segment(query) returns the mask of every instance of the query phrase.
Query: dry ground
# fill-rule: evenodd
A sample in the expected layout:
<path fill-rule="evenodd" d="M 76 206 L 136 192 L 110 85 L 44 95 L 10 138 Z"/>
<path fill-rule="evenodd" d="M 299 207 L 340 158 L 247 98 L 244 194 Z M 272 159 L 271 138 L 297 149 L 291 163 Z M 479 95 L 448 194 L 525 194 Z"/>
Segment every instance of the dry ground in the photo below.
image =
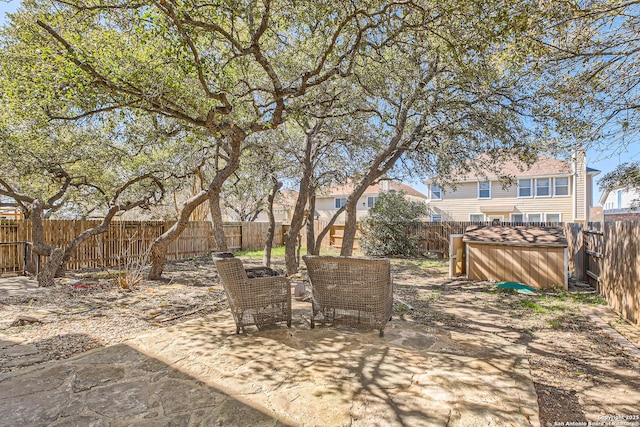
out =
<path fill-rule="evenodd" d="M 577 423 L 617 416 L 632 416 L 640 414 L 640 360 L 629 354 L 583 312 L 582 308 L 605 303 L 592 289 L 573 286 L 570 292 L 560 291 L 539 293 L 533 296 L 498 290 L 490 283 L 447 279 L 445 262 L 433 259 L 423 260 L 393 260 L 393 266 L 396 298 L 394 320 L 414 322 L 450 330 L 471 330 L 499 335 L 515 343 L 527 344 L 530 366 L 537 393 L 542 424 Z M 74 272 L 55 287 L 26 295 L 0 298 L 0 338 L 32 343 L 38 351 L 38 355 L 0 355 L 0 373 L 53 359 L 62 359 L 95 347 L 119 343 L 142 331 L 165 326 L 228 308 L 210 257 L 168 263 L 164 281 L 142 281 L 131 291 L 122 291 L 105 272 Z M 258 259 L 244 258 L 246 263 L 258 265 Z M 276 267 L 283 264 L 276 260 Z"/>

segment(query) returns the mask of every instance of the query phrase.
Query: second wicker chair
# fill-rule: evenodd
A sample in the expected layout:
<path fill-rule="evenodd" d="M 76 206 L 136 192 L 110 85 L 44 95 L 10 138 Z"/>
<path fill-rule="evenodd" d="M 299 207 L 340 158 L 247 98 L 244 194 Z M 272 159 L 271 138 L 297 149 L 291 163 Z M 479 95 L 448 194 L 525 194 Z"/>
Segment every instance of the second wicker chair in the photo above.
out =
<path fill-rule="evenodd" d="M 384 333 L 384 329 L 392 314 L 393 290 L 389 259 L 356 258 L 346 257 L 316 256 L 303 256 L 312 286 L 313 302 L 313 310 L 310 327 L 314 328 L 316 318 L 321 318 L 322 323 L 339 323 L 359 327 L 371 327 L 379 330 L 381 338 Z"/>

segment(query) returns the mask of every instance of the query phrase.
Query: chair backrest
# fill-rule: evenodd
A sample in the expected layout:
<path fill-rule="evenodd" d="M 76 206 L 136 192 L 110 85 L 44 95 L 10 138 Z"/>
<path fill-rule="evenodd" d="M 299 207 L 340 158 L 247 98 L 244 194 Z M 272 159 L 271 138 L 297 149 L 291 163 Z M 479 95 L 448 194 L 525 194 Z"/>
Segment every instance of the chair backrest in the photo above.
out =
<path fill-rule="evenodd" d="M 372 294 L 385 295 L 391 280 L 389 259 L 321 256 L 303 256 L 313 286 L 318 292 L 338 286 L 356 287 Z"/>
<path fill-rule="evenodd" d="M 239 289 L 241 285 L 246 283 L 248 279 L 241 260 L 237 258 L 229 258 L 225 259 L 219 259 L 215 260 L 215 265 L 219 275 L 222 284 L 227 291 L 233 293 L 231 294 L 239 295 Z"/>

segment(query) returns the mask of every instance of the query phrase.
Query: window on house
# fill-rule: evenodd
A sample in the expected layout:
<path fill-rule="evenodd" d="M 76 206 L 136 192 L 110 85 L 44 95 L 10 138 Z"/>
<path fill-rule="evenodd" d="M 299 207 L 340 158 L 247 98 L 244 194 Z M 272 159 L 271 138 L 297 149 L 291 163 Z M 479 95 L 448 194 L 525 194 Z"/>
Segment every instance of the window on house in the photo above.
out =
<path fill-rule="evenodd" d="M 536 180 L 536 197 L 547 197 L 551 195 L 550 192 L 550 178 L 539 178 L 537 179 Z"/>
<path fill-rule="evenodd" d="M 618 190 L 617 193 L 617 208 L 620 209 L 622 208 L 622 190 Z"/>
<path fill-rule="evenodd" d="M 545 213 L 545 218 L 546 222 L 561 222 L 561 214 L 559 213 L 547 213 L 546 215 Z"/>
<path fill-rule="evenodd" d="M 488 182 L 479 182 L 478 185 L 478 198 L 481 199 L 490 199 L 491 197 L 491 182 L 487 181 Z"/>
<path fill-rule="evenodd" d="M 524 214 L 520 213 L 516 214 L 511 214 L 510 217 L 510 221 L 512 222 L 516 222 L 520 223 L 524 222 Z"/>
<path fill-rule="evenodd" d="M 430 187 L 431 195 L 431 199 L 434 200 L 440 200 L 442 199 L 442 195 L 441 188 L 439 185 L 431 185 Z"/>
<path fill-rule="evenodd" d="M 480 213 L 481 214 L 470 214 L 469 217 L 469 221 L 472 222 L 484 222 L 484 214 Z"/>
<path fill-rule="evenodd" d="M 431 214 L 430 217 L 431 222 L 442 222 L 442 214 Z"/>
<path fill-rule="evenodd" d="M 379 197 L 374 196 L 371 196 L 367 197 L 367 207 L 370 208 L 374 207 L 376 202 L 377 202 L 378 198 Z"/>
<path fill-rule="evenodd" d="M 518 180 L 518 197 L 531 197 L 532 195 L 532 188 L 531 179 L 520 179 L 522 180 Z"/>
<path fill-rule="evenodd" d="M 536 213 L 529 213 L 531 214 L 527 214 L 527 221 L 530 222 L 542 222 L 542 214 Z"/>
<path fill-rule="evenodd" d="M 554 178 L 554 194 L 557 196 L 568 196 L 569 194 L 569 178 L 567 177 L 556 177 L 558 178 Z"/>
<path fill-rule="evenodd" d="M 335 205 L 334 203 L 335 209 L 339 209 L 343 206 L 346 205 L 346 198 L 336 198 L 334 199 Z"/>

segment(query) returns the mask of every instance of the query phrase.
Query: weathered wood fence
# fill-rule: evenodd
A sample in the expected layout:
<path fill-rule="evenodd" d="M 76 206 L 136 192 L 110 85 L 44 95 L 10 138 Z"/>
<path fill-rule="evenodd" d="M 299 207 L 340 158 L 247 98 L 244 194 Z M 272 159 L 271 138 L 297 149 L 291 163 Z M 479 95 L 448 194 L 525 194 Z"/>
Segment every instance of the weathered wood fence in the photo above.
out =
<path fill-rule="evenodd" d="M 535 225 L 564 227 L 569 244 L 569 273 L 579 280 L 587 280 L 594 284 L 612 307 L 628 320 L 640 325 L 640 222 L 606 222 L 608 223 L 576 224 L 539 223 Z M 109 268 L 123 263 L 143 259 L 152 241 L 171 226 L 173 222 L 151 221 L 118 221 L 111 224 L 108 232 L 91 238 L 79 247 L 67 265 L 68 269 L 95 268 Z M 32 240 L 32 230 L 28 220 L 0 220 L 0 273 L 25 271 L 25 259 L 29 259 L 29 244 Z M 200 221 L 190 223 L 179 239 L 170 246 L 167 259 L 180 259 L 208 254 L 215 249 L 210 222 Z M 422 251 L 448 255 L 450 234 L 463 234 L 467 226 L 479 223 L 459 222 L 442 222 L 438 223 L 418 223 L 411 226 L 410 233 L 418 237 Z M 268 226 L 266 223 L 230 223 L 224 225 L 228 248 L 233 251 L 262 249 Z M 98 224 L 98 220 L 49 220 L 44 222 L 45 242 L 61 247 L 83 231 Z M 323 243 L 322 248 L 332 247 L 341 248 L 344 226 L 334 225 Z M 283 245 L 287 225 L 277 224 L 274 246 Z M 316 222 L 316 235 L 326 225 L 321 222 Z M 525 225 L 521 223 L 500 223 L 500 225 Z M 305 244 L 304 234 L 301 243 Z"/>
<path fill-rule="evenodd" d="M 419 248 L 422 253 L 437 253 L 446 256 L 449 252 L 450 236 L 453 234 L 463 234 L 466 228 L 471 225 L 492 225 L 492 222 L 417 222 L 409 225 L 409 234 L 418 238 Z M 329 234 L 330 238 L 330 246 L 340 249 L 342 245 L 342 240 L 344 232 L 344 225 L 333 225 Z M 562 223 L 553 223 L 549 222 L 535 223 L 500 222 L 496 225 L 507 226 L 520 226 L 525 225 L 548 226 L 562 226 Z M 354 249 L 358 249 L 358 241 L 360 234 L 358 231 L 354 245 Z"/>
<path fill-rule="evenodd" d="M 577 264 L 581 262 L 581 268 L 576 268 L 576 278 L 580 280 L 589 281 L 607 301 L 609 305 L 623 317 L 640 326 L 640 221 L 617 221 L 616 222 L 592 223 L 585 226 L 578 224 L 571 224 L 581 233 L 583 257 L 579 258 Z"/>
<path fill-rule="evenodd" d="M 106 268 L 129 262 L 143 260 L 152 241 L 174 224 L 170 221 L 114 221 L 107 232 L 90 238 L 78 247 L 66 267 L 72 270 L 84 268 Z M 31 223 L 27 220 L 0 220 L 0 273 L 21 272 L 25 270 L 25 259 L 29 259 L 29 242 L 33 241 Z M 181 259 L 208 254 L 215 249 L 211 224 L 207 221 L 191 221 L 177 240 L 169 247 L 167 259 Z M 224 225 L 228 248 L 234 251 L 259 249 L 263 247 L 268 224 L 264 223 L 229 223 Z M 80 233 L 99 224 L 99 220 L 46 220 L 44 224 L 44 238 L 46 243 L 57 246 L 62 246 L 67 244 Z M 277 224 L 274 242 L 275 247 L 282 244 L 282 224 Z"/>

